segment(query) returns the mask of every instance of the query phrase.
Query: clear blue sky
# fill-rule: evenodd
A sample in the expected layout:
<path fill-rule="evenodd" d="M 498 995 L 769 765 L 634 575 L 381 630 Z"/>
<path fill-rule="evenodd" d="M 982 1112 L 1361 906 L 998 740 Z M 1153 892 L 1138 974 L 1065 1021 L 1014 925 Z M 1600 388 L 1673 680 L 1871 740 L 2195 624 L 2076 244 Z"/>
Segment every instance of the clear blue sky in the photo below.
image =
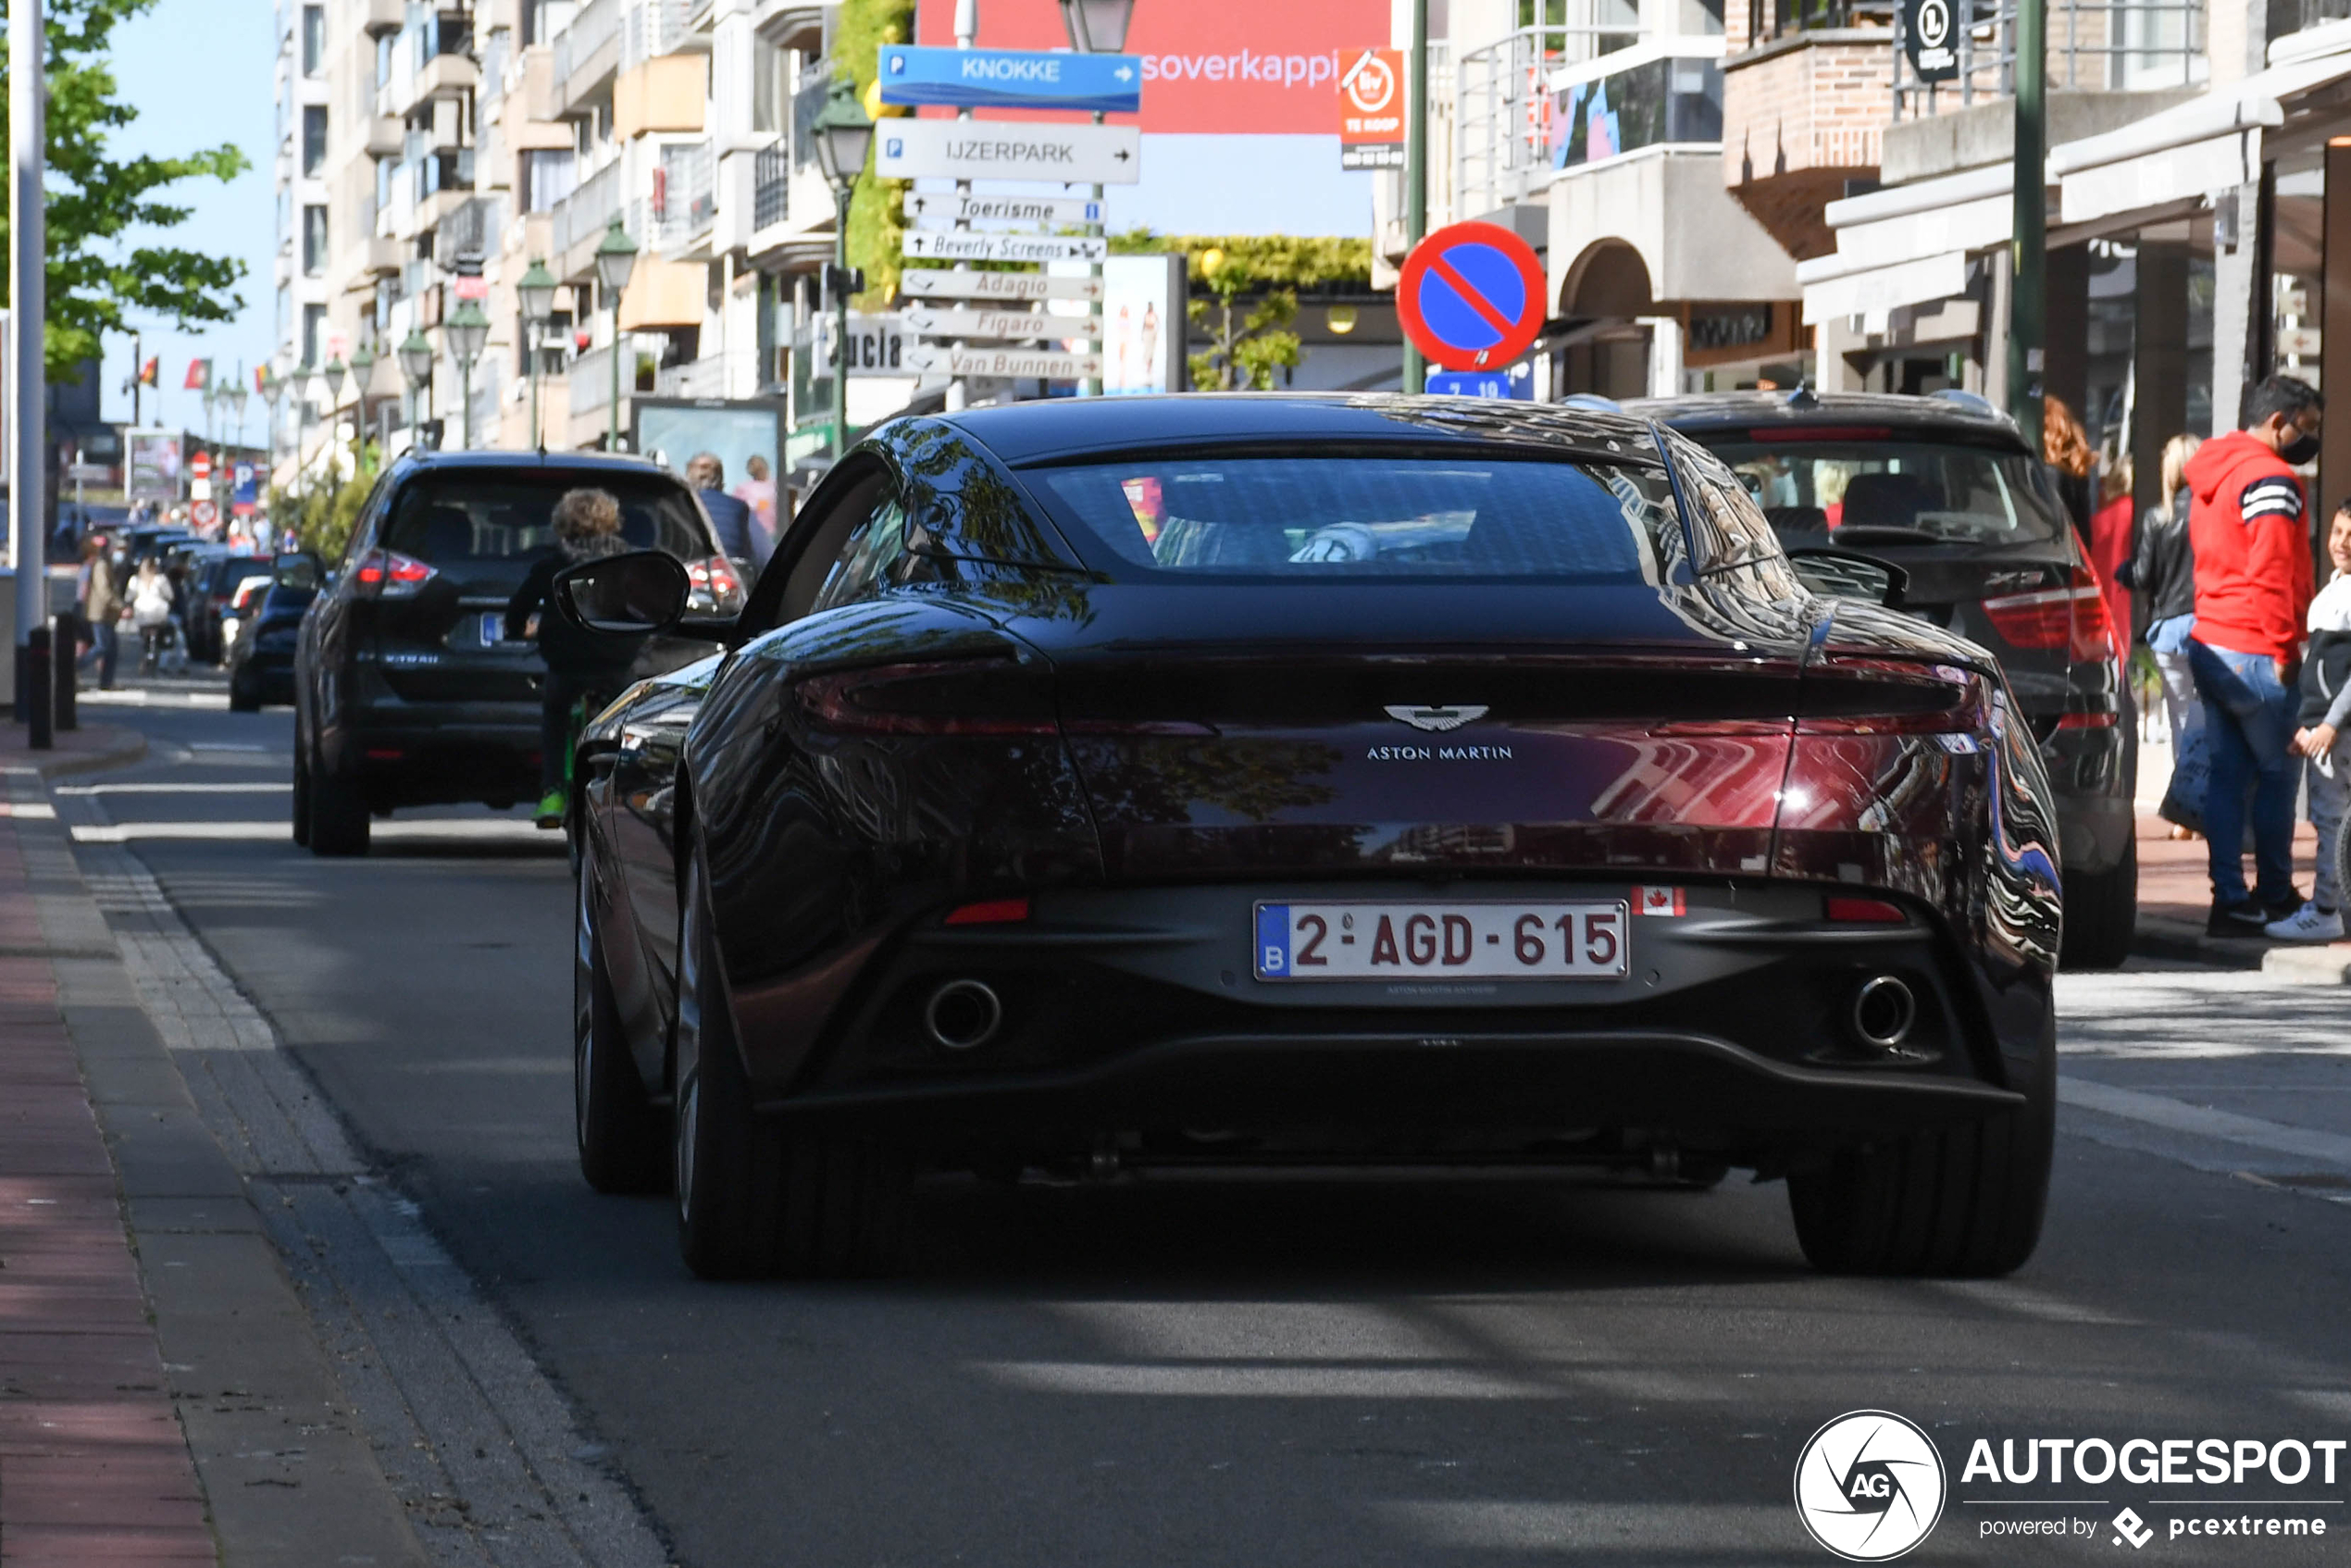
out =
<path fill-rule="evenodd" d="M 141 115 L 115 139 L 118 154 L 174 155 L 228 141 L 243 148 L 253 167 L 235 182 L 194 181 L 178 189 L 176 203 L 195 209 L 167 243 L 243 259 L 248 273 L 239 287 L 245 307 L 239 320 L 193 335 L 166 321 L 133 322 L 145 329 L 144 352 L 162 358 L 162 419 L 201 431 L 204 412 L 195 393 L 180 391 L 190 359 L 210 355 L 222 377 L 265 363 L 274 347 L 272 141 L 275 126 L 273 9 L 270 0 L 160 0 L 153 10 L 118 31 L 115 68 L 121 94 Z M 130 371 L 132 346 L 127 337 L 106 343 L 104 380 L 107 417 L 128 419 L 131 402 L 121 387 Z M 256 397 L 248 404 L 247 440 L 260 440 L 264 407 Z M 143 393 L 143 418 L 157 422 L 155 393 Z"/>

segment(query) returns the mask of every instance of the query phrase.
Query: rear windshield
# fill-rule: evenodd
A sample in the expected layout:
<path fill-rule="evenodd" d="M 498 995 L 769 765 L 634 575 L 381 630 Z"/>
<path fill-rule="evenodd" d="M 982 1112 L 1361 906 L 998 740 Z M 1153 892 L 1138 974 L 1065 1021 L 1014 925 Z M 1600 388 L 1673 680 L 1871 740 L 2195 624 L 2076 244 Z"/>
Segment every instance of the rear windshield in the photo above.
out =
<path fill-rule="evenodd" d="M 1786 545 L 1941 543 L 1986 544 L 2046 541 L 2059 537 L 2063 516 L 2041 466 L 2023 454 L 1958 444 L 1898 439 L 1781 440 L 1770 443 L 1710 441 L 1705 444 L 1736 472 Z"/>
<path fill-rule="evenodd" d="M 697 507 L 682 486 L 658 477 L 609 474 L 557 475 L 537 478 L 454 474 L 423 478 L 404 489 L 380 539 L 385 547 L 437 566 L 534 557 L 553 546 L 552 510 L 564 493 L 574 488 L 603 489 L 620 503 L 622 541 L 630 548 L 660 550 L 684 560 L 702 560 L 715 554 Z"/>
<path fill-rule="evenodd" d="M 1289 579 L 1480 578 L 1598 582 L 1656 582 L 1659 561 L 1678 554 L 1679 526 L 1665 477 L 1657 469 L 1563 462 L 1370 456 L 1224 459 L 1209 456 L 1034 469 L 1026 477 L 1119 563 L 1145 571 L 1183 576 L 1263 576 Z"/>

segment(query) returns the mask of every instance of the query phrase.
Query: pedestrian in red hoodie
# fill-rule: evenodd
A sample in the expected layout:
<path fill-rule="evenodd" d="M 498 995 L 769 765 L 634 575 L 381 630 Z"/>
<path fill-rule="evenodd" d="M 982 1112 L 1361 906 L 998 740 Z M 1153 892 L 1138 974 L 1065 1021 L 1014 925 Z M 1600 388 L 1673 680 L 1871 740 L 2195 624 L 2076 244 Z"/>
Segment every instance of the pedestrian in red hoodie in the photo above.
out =
<path fill-rule="evenodd" d="M 2316 590 L 2304 492 L 2294 470 L 2317 457 L 2322 403 L 2317 390 L 2294 378 L 2271 376 L 2252 388 L 2245 401 L 2245 428 L 2207 442 L 2186 466 L 2195 571 L 2195 627 L 2186 649 L 2203 705 L 2212 754 L 2203 816 L 2214 897 L 2207 929 L 2212 935 L 2261 937 L 2265 924 L 2292 915 L 2304 902 L 2292 881 L 2296 689 L 2306 613 Z M 2249 784 L 2257 878 L 2248 893 L 2241 857 Z"/>

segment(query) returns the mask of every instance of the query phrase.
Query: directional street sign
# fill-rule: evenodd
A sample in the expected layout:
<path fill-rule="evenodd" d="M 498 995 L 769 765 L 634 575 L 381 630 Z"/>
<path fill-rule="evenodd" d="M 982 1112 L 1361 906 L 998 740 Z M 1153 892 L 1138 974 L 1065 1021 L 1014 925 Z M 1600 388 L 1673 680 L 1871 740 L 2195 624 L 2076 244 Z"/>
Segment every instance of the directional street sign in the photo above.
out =
<path fill-rule="evenodd" d="M 906 329 L 920 337 L 1023 341 L 1082 339 L 1099 341 L 1102 332 L 1101 317 L 1059 316 L 1011 310 L 911 306 L 902 314 Z"/>
<path fill-rule="evenodd" d="M 1096 224 L 1103 222 L 1103 203 L 1085 198 L 988 196 L 957 193 L 908 192 L 903 201 L 903 214 L 909 220 L 935 227 L 986 222 L 1001 222 L 1052 226 Z"/>
<path fill-rule="evenodd" d="M 1547 315 L 1548 289 L 1542 264 L 1530 247 L 1511 230 L 1474 220 L 1452 225 L 1431 233 L 1407 257 L 1400 271 L 1396 299 L 1399 322 L 1408 338 L 1433 362 L 1451 371 L 1483 370 L 1504 366 L 1520 356 L 1538 336 Z"/>
<path fill-rule="evenodd" d="M 1054 108 L 1118 113 L 1139 112 L 1142 80 L 1141 59 L 1132 56 L 948 48 L 883 44 L 877 54 L 881 102 L 898 105 L 940 105 L 965 107 Z"/>
<path fill-rule="evenodd" d="M 1096 184 L 1133 184 L 1140 182 L 1139 131 L 1137 126 L 965 120 L 891 119 L 878 127 L 875 173 L 878 178 L 903 179 L 932 177 Z"/>
<path fill-rule="evenodd" d="M 1084 236 L 1042 236 L 1016 233 L 923 230 L 907 230 L 902 233 L 902 255 L 917 259 L 1007 262 L 1037 262 L 1064 260 L 1103 260 L 1109 255 L 1107 239 Z"/>
<path fill-rule="evenodd" d="M 944 344 L 922 343 L 909 346 L 904 361 L 908 368 L 933 374 L 1075 380 L 1099 378 L 1103 370 L 1100 353 L 1076 353 L 1011 348 L 955 347 Z"/>
<path fill-rule="evenodd" d="M 1014 301 L 1055 299 L 1099 301 L 1104 296 L 1104 280 L 1095 278 L 1051 277 L 1037 274 L 956 271 L 934 269 L 910 269 L 901 274 L 900 292 L 909 297 L 939 299 Z"/>

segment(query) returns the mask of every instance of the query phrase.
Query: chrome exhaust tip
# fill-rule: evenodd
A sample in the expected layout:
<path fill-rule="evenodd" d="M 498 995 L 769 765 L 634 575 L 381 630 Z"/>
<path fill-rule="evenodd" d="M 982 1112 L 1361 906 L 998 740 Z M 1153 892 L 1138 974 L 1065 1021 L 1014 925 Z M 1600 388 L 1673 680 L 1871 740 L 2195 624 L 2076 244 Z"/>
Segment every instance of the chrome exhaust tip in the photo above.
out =
<path fill-rule="evenodd" d="M 1897 976 L 1882 975 L 1864 981 L 1856 990 L 1849 1010 L 1848 1024 L 1860 1042 L 1881 1051 L 1894 1051 L 1903 1044 L 1917 1021 L 1917 1002 L 1909 986 Z"/>
<path fill-rule="evenodd" d="M 945 983 L 930 997 L 924 1013 L 927 1031 L 936 1044 L 948 1051 L 964 1052 L 982 1047 L 996 1036 L 1002 1021 L 1002 1004 L 994 990 L 985 983 L 968 978 Z"/>

